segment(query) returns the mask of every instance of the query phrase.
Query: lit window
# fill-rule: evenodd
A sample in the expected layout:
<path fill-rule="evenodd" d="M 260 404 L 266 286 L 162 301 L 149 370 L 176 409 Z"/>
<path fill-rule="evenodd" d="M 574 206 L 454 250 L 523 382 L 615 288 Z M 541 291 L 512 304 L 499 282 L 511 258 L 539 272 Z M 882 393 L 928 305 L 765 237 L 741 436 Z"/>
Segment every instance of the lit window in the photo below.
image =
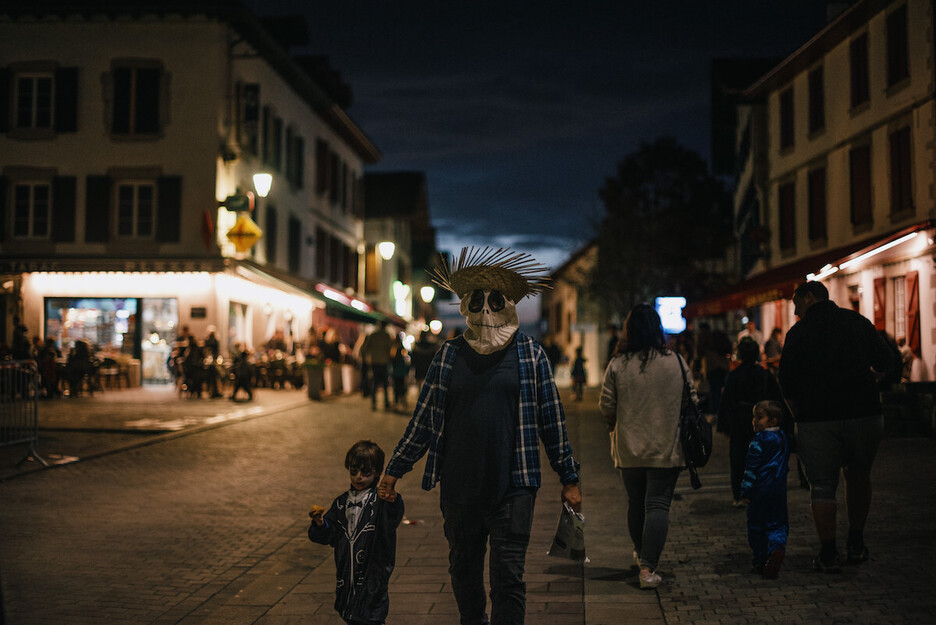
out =
<path fill-rule="evenodd" d="M 49 237 L 50 197 L 50 185 L 45 183 L 16 183 L 13 190 L 14 215 L 13 234 L 15 238 L 45 238 Z"/>
<path fill-rule="evenodd" d="M 906 337 L 907 306 L 906 301 L 906 281 L 904 276 L 898 276 L 893 279 L 894 295 L 894 335 L 895 341 Z"/>
<path fill-rule="evenodd" d="M 152 238 L 154 230 L 155 185 L 147 183 L 126 183 L 117 185 L 117 233 L 119 237 L 134 238 Z"/>

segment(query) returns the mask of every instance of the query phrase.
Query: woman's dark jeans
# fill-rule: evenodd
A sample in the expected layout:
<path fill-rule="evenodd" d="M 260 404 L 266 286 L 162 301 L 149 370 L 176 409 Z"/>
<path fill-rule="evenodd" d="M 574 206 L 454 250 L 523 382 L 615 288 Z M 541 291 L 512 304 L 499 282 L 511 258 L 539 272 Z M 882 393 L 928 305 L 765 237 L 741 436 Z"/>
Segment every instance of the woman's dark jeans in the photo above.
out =
<path fill-rule="evenodd" d="M 642 565 L 652 570 L 656 569 L 668 534 L 669 518 L 669 510 L 679 472 L 679 468 L 627 468 L 621 470 L 628 499 L 627 519 L 629 532 Z"/>
<path fill-rule="evenodd" d="M 486 601 L 483 580 L 483 568 L 488 539 L 490 543 L 491 622 L 495 625 L 520 625 L 524 622 L 526 585 L 523 580 L 526 553 L 530 537 L 535 499 L 534 490 L 506 497 L 496 506 L 486 513 L 479 513 L 478 506 L 441 504 L 444 521 L 444 532 L 449 544 L 450 573 L 453 590 L 461 617 L 461 625 L 481 625 L 489 622 L 486 615 Z"/>

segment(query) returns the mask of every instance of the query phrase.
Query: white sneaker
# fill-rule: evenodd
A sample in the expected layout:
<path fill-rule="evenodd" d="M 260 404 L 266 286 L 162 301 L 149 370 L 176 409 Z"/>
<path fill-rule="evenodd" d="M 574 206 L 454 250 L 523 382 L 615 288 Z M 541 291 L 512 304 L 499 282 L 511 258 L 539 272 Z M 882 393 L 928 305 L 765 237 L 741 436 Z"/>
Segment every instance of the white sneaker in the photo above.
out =
<path fill-rule="evenodd" d="M 641 569 L 639 575 L 639 583 L 641 589 L 653 589 L 658 587 L 662 582 L 662 577 L 649 569 Z"/>

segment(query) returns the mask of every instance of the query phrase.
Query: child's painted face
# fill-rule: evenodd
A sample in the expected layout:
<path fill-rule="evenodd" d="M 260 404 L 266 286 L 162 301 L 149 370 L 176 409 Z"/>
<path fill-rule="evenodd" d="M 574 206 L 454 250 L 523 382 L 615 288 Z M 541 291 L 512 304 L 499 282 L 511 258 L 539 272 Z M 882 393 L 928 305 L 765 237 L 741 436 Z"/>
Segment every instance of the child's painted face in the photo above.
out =
<path fill-rule="evenodd" d="M 361 469 L 361 468 L 351 466 L 350 471 L 351 486 L 356 490 L 363 490 L 369 488 L 374 482 L 376 478 L 376 473 L 371 469 Z"/>
<path fill-rule="evenodd" d="M 759 432 L 771 427 L 775 427 L 776 425 L 775 421 L 765 414 L 759 414 L 755 413 L 752 420 L 752 424 L 755 432 Z"/>

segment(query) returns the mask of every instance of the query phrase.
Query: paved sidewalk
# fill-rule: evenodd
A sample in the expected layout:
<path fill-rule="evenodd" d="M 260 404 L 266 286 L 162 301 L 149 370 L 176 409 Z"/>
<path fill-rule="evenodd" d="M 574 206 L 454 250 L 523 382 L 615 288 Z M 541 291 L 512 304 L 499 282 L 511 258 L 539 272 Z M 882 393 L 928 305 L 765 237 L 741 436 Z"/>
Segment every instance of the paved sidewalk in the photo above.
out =
<path fill-rule="evenodd" d="M 331 551 L 305 539 L 307 502 L 335 496 L 346 478 L 336 459 L 353 439 L 366 435 L 391 448 L 406 425 L 406 415 L 374 411 L 358 395 L 312 403 L 301 391 L 258 390 L 252 404 L 217 400 L 184 400 L 158 389 L 143 389 L 40 404 L 40 454 L 64 462 L 58 470 L 44 472 L 36 461 L 14 467 L 24 448 L 0 448 L 0 531 L 4 589 L 12 606 L 41 605 L 25 619 L 11 609 L 9 625 L 106 622 L 199 625 L 218 623 L 277 625 L 314 621 L 322 625 L 341 624 L 332 609 L 334 573 Z M 671 528 L 660 566 L 665 582 L 657 591 L 639 591 L 626 528 L 623 484 L 610 464 L 608 438 L 596 409 L 597 389 L 590 389 L 584 402 L 566 402 L 569 431 L 582 471 L 588 564 L 582 565 L 545 556 L 559 509 L 557 484 L 547 467 L 538 499 L 527 569 L 529 622 L 538 625 L 591 625 L 696 623 L 915 624 L 930 622 L 936 609 L 936 537 L 936 440 L 919 438 L 886 439 L 874 470 L 875 499 L 866 533 L 872 560 L 835 576 L 811 572 L 808 564 L 817 547 L 808 510 L 808 496 L 791 478 L 789 496 L 791 528 L 787 559 L 777 581 L 750 576 L 744 512 L 731 507 L 724 439 L 718 438 L 713 458 L 702 474 L 703 489 L 692 492 L 683 476 L 671 512 Z M 447 625 L 458 622 L 449 584 L 437 493 L 419 489 L 422 462 L 401 483 L 410 523 L 399 528 L 398 564 L 391 585 L 391 624 Z"/>

